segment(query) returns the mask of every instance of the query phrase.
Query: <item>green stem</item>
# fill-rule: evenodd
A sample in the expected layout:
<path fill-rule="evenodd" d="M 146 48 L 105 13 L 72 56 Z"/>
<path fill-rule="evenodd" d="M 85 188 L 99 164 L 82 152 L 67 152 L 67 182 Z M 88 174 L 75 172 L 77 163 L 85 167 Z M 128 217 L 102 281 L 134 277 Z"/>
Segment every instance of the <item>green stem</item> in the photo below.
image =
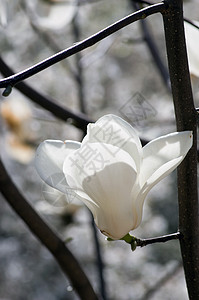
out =
<path fill-rule="evenodd" d="M 164 243 L 171 240 L 181 239 L 182 238 L 182 234 L 179 232 L 176 233 L 165 235 L 158 237 L 151 238 L 145 239 L 140 239 L 130 235 L 129 233 L 119 240 L 123 240 L 127 243 L 131 245 L 132 252 L 133 251 L 134 251 L 138 245 L 138 247 L 143 247 L 149 245 L 149 244 L 160 243 Z M 110 238 L 107 238 L 108 241 L 115 241 Z"/>

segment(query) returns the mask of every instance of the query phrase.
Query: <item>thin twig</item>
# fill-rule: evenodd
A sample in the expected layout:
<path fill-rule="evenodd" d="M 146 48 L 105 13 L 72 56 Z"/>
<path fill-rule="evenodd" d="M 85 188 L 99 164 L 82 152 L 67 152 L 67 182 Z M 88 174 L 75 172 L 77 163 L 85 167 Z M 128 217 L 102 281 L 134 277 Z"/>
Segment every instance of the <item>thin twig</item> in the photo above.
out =
<path fill-rule="evenodd" d="M 72 284 L 72 285 L 79 295 L 81 299 L 86 300 L 90 299 L 97 300 L 98 298 L 93 289 L 87 277 L 76 259 L 70 251 L 62 240 L 45 222 L 38 214 L 22 195 L 12 181 L 7 172 L 1 160 L 0 162 L 0 191 L 7 201 L 26 224 L 32 232 L 52 254 L 59 264 L 63 271 L 69 278 Z"/>
<path fill-rule="evenodd" d="M 195 24 L 194 21 L 192 21 L 186 18 L 184 18 L 184 21 L 188 23 L 194 27 L 199 30 L 199 25 Z"/>
<path fill-rule="evenodd" d="M 38 24 L 34 14 L 32 14 L 27 1 L 23 0 L 21 4 L 22 11 L 23 10 L 24 10 L 26 18 L 27 18 L 32 28 L 35 32 L 38 35 L 42 38 L 42 42 L 44 42 L 49 49 L 55 53 L 61 51 L 61 49 L 53 37 L 52 32 L 50 32 L 44 29 Z M 77 73 L 76 75 L 75 71 L 72 68 L 69 63 L 70 62 L 65 60 L 61 62 L 61 66 L 63 66 L 63 70 L 66 72 L 68 69 L 70 73 L 76 80 Z"/>
<path fill-rule="evenodd" d="M 85 101 L 84 92 L 83 74 L 83 70 L 81 60 L 82 57 L 81 52 L 79 52 L 75 55 L 76 63 L 76 69 L 77 69 L 75 77 L 78 89 L 78 96 L 80 109 L 82 113 L 86 113 Z M 79 40 L 80 40 L 81 37 L 80 30 L 78 22 L 78 11 L 77 11 L 72 23 L 73 34 L 74 36 L 75 42 Z"/>
<path fill-rule="evenodd" d="M 85 114 L 81 113 L 75 113 L 68 109 L 67 109 L 56 103 L 56 100 L 53 99 L 45 96 L 25 83 L 24 82 L 20 82 L 20 83 L 16 85 L 16 89 L 20 90 L 19 91 L 30 99 L 37 104 L 49 111 L 55 116 L 61 120 L 66 122 L 68 118 L 73 120 L 72 124 L 78 128 L 82 129 L 82 130 L 86 129 L 87 124 L 93 122 L 93 120 L 89 119 Z M 4 60 L 0 57 L 0 72 L 5 76 L 10 76 L 14 73 L 12 69 L 6 64 Z"/>
<path fill-rule="evenodd" d="M 153 38 L 148 25 L 147 20 L 142 19 L 141 21 L 140 19 L 141 24 L 141 28 L 144 36 L 144 39 L 153 58 L 156 66 L 162 79 L 169 91 L 171 91 L 170 81 L 169 77 L 169 73 L 168 70 L 164 64 L 158 50 L 158 48 Z M 140 9 L 139 8 L 138 2 L 135 3 L 135 0 L 131 0 L 131 2 L 132 6 L 136 9 Z"/>
<path fill-rule="evenodd" d="M 99 241 L 99 238 L 98 231 L 95 224 L 94 219 L 92 214 L 90 212 L 92 226 L 92 230 L 95 243 L 95 248 L 97 260 L 98 268 L 98 273 L 100 285 L 100 288 L 102 299 L 105 300 L 107 299 L 106 282 L 104 276 L 104 269 L 105 265 L 104 265 L 102 257 L 101 248 Z"/>
<path fill-rule="evenodd" d="M 96 262 L 99 280 L 100 290 L 101 295 L 103 300 L 107 300 L 106 291 L 106 286 L 104 278 L 104 263 L 103 265 L 101 246 L 100 247 L 98 232 L 95 225 L 94 219 L 92 213 L 89 213 L 91 220 L 91 228 L 93 233 L 93 237 L 95 248 Z M 80 110 L 81 112 L 86 113 L 85 97 L 84 92 L 84 83 L 82 63 L 81 60 L 82 56 L 80 52 L 78 53 L 77 53 L 75 57 L 76 61 L 76 70 L 77 68 L 76 75 L 76 82 L 78 90 L 78 95 Z M 80 28 L 79 24 L 78 15 L 78 11 L 77 11 L 72 23 L 73 28 L 73 32 L 75 41 L 80 40 L 81 36 Z M 86 130 L 84 130 L 83 132 L 84 136 L 86 134 Z"/>
<path fill-rule="evenodd" d="M 165 9 L 165 5 L 162 1 L 162 3 L 155 4 L 146 8 L 144 8 L 120 20 L 106 28 L 102 30 L 88 38 L 52 56 L 29 68 L 25 70 L 7 78 L 0 80 L 0 88 L 6 88 L 9 86 L 13 86 L 21 81 L 26 79 L 51 66 L 70 56 L 75 54 L 95 44 L 101 40 L 116 32 L 121 29 L 140 19 L 142 19 L 153 14 L 163 12 Z"/>
<path fill-rule="evenodd" d="M 154 286 L 150 287 L 146 292 L 139 300 L 146 300 L 151 299 L 151 298 L 158 290 L 164 286 L 167 282 L 172 280 L 173 276 L 175 276 L 178 271 L 182 268 L 182 264 L 178 262 L 172 269 L 166 272 L 166 274 L 157 281 Z"/>
<path fill-rule="evenodd" d="M 35 103 L 39 105 L 49 111 L 56 117 L 61 120 L 66 122 L 68 118 L 69 119 L 73 119 L 71 124 L 78 128 L 79 128 L 84 132 L 86 133 L 86 128 L 89 123 L 93 123 L 95 121 L 93 120 L 88 118 L 85 114 L 79 113 L 75 113 L 70 110 L 63 107 L 56 103 L 56 100 L 53 99 L 48 97 L 48 98 L 31 87 L 27 84 L 23 82 L 20 82 L 15 88 L 19 90 L 19 91 L 30 99 Z M 14 73 L 13 72 L 10 68 L 4 61 L 0 56 L 0 72 L 5 76 L 11 76 L 9 75 Z M 141 139 L 142 145 L 146 145 L 149 141 L 144 139 Z"/>
<path fill-rule="evenodd" d="M 137 3 L 149 5 L 153 5 L 154 3 L 148 1 L 140 0 L 132 0 Z"/>
<path fill-rule="evenodd" d="M 137 246 L 142 247 L 146 246 L 150 244 L 159 243 L 164 243 L 168 241 L 173 240 L 179 239 L 181 238 L 181 234 L 178 232 L 176 233 L 165 235 L 158 237 L 146 239 L 141 239 L 135 238 L 135 240 L 137 244 Z"/>

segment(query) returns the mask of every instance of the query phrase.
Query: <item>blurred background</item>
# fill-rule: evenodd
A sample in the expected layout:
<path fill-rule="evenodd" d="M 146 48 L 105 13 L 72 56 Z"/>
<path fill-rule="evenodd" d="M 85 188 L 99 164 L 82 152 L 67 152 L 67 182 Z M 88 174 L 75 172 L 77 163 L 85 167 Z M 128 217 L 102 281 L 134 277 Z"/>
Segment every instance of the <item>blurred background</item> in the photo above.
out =
<path fill-rule="evenodd" d="M 80 53 L 57 64 L 25 81 L 39 92 L 55 99 L 59 104 L 76 112 L 84 111 L 93 121 L 108 113 L 113 113 L 123 118 L 136 128 L 141 138 L 149 140 L 176 130 L 172 99 L 167 80 L 167 66 L 162 18 L 159 14 L 148 17 L 144 23 L 136 22 Z M 101 294 L 97 259 L 90 214 L 83 204 L 79 203 L 70 193 L 64 196 L 44 184 L 37 174 L 34 165 L 35 148 L 45 139 L 82 140 L 82 131 L 74 127 L 69 120 L 65 122 L 60 121 L 51 114 L 32 102 L 14 88 L 9 98 L 0 97 L 0 135 L 1 157 L 11 177 L 25 196 L 45 219 L 65 240 L 73 238 L 67 245 L 79 261 L 97 292 Z M 18 72 L 91 35 L 134 11 L 135 6 L 131 0 L 81 0 L 77 1 L 51 0 L 18 0 L 12 1 L 0 0 L 0 41 L 1 57 L 14 71 Z M 104 265 L 105 299 L 115 300 L 178 299 L 187 300 L 187 295 L 178 242 L 172 241 L 162 244 L 151 245 L 132 252 L 129 245 L 119 241 L 109 243 L 99 231 L 98 236 Z M 78 299 L 72 287 L 50 254 L 30 232 L 0 195 L 0 300 L 47 300 Z M 178 218 L 176 176 L 175 172 L 152 189 L 145 202 L 143 221 L 140 227 L 131 234 L 140 238 L 147 238 L 176 232 L 178 227 Z M 199 20 L 197 9 L 197 0 L 184 1 L 184 15 L 191 20 Z M 157 65 L 157 55 L 154 59 L 150 50 L 150 40 L 155 44 L 155 48 L 163 65 L 163 77 Z M 196 107 L 199 103 L 199 80 L 192 76 L 193 91 Z M 147 43 L 146 32 L 150 38 Z"/>

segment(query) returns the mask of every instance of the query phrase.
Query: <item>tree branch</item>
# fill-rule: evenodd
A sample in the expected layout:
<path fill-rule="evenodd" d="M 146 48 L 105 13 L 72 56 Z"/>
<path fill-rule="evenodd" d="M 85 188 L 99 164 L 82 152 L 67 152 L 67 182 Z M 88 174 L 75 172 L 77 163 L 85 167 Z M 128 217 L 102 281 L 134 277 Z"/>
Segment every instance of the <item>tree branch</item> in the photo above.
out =
<path fill-rule="evenodd" d="M 83 73 L 83 69 L 81 61 L 82 56 L 81 53 L 82 52 L 78 52 L 75 57 L 76 63 L 76 74 L 75 78 L 78 90 L 78 94 L 79 102 L 80 109 L 82 113 L 86 113 L 85 97 L 84 92 L 84 82 Z M 73 34 L 75 42 L 79 40 L 80 40 L 80 28 L 78 22 L 78 12 L 76 12 L 76 14 L 72 22 L 72 26 Z"/>
<path fill-rule="evenodd" d="M 8 86 L 12 87 L 21 81 L 26 79 L 51 66 L 70 56 L 75 54 L 95 44 L 101 40 L 116 32 L 121 29 L 140 19 L 143 19 L 150 15 L 162 12 L 166 9 L 164 3 L 158 3 L 142 9 L 120 20 L 106 28 L 102 30 L 88 38 L 52 56 L 29 68 L 25 70 L 7 78 L 0 80 L 0 88 L 7 88 Z"/>
<path fill-rule="evenodd" d="M 95 248 L 94 250 L 96 258 L 96 264 L 98 273 L 99 285 L 102 299 L 105 300 L 107 299 L 106 290 L 106 282 L 104 279 L 104 265 L 102 257 L 102 249 L 100 244 L 99 241 L 98 231 L 96 227 L 92 213 L 89 210 L 89 213 L 91 221 L 90 223 L 93 235 L 93 237 Z M 78 95 L 80 111 L 84 113 L 86 113 L 86 107 L 84 89 L 84 77 L 83 69 L 81 61 L 82 56 L 80 52 L 75 55 L 76 63 L 76 77 L 75 77 L 78 90 Z M 77 11 L 75 16 L 73 19 L 72 25 L 74 38 L 75 41 L 80 40 L 81 33 L 80 30 L 78 16 L 78 11 Z M 86 133 L 86 128 L 83 132 L 83 135 L 87 134 Z"/>
<path fill-rule="evenodd" d="M 21 82 L 20 83 L 16 85 L 16 90 L 17 89 L 23 94 L 33 101 L 35 103 L 39 105 L 49 111 L 56 117 L 62 120 L 63 121 L 67 121 L 67 119 L 72 119 L 73 121 L 73 125 L 83 130 L 87 130 L 86 129 L 87 124 L 93 122 L 92 120 L 88 118 L 85 114 L 81 113 L 75 113 L 70 110 L 63 107 L 58 104 L 56 104 L 56 100 L 48 98 L 37 91 L 28 85 L 28 84 Z M 14 73 L 12 69 L 7 65 L 1 57 L 0 58 L 0 72 L 5 76 L 10 76 Z"/>
<path fill-rule="evenodd" d="M 10 178 L 1 160 L 0 163 L 0 190 L 2 194 L 6 200 L 17 213 L 26 224 L 32 232 L 52 254 L 55 258 L 65 274 L 68 276 L 72 284 L 72 285 L 79 295 L 80 299 L 87 300 L 97 300 L 98 298 L 93 289 L 87 277 L 78 262 L 62 240 L 57 235 L 43 220 L 33 208 L 26 200 L 21 194 Z"/>
<path fill-rule="evenodd" d="M 167 271 L 165 275 L 164 275 L 160 278 L 158 280 L 155 284 L 155 285 L 149 288 L 146 292 L 139 300 L 145 300 L 152 299 L 152 296 L 161 288 L 169 281 L 172 281 L 174 276 L 175 276 L 178 271 L 179 273 L 179 271 L 182 267 L 181 263 L 178 262 L 171 270 Z"/>
<path fill-rule="evenodd" d="M 15 88 L 19 90 L 22 94 L 26 96 L 34 102 L 47 110 L 53 114 L 54 116 L 63 121 L 67 121 L 67 119 L 71 119 L 73 120 L 72 125 L 80 129 L 86 134 L 86 130 L 88 123 L 92 123 L 95 121 L 93 120 L 88 118 L 85 114 L 81 113 L 75 113 L 68 109 L 64 108 L 61 106 L 55 103 L 57 101 L 52 99 L 48 98 L 37 91 L 31 87 L 27 84 L 22 82 L 20 82 Z M 0 58 L 0 72 L 5 76 L 9 76 L 14 73 L 7 64 L 3 61 L 1 57 Z M 141 142 L 143 146 L 147 144 L 150 141 L 141 138 Z"/>
<path fill-rule="evenodd" d="M 150 244 L 159 243 L 164 243 L 168 241 L 176 239 L 180 239 L 181 238 L 181 234 L 178 232 L 176 233 L 165 235 L 158 237 L 146 239 L 141 239 L 135 238 L 135 240 L 137 244 L 137 246 L 142 247 L 143 247 Z"/>
<path fill-rule="evenodd" d="M 184 18 L 184 21 L 188 23 L 199 30 L 199 26 L 198 25 L 193 22 L 195 21 L 192 21 L 186 18 Z"/>
<path fill-rule="evenodd" d="M 194 138 L 192 147 L 183 161 L 178 168 L 178 192 L 179 214 L 179 230 L 182 234 L 182 238 L 180 242 L 186 280 L 190 299 L 199 299 L 199 234 L 198 211 L 197 175 L 197 114 L 194 106 L 189 73 L 186 48 L 184 32 L 182 0 L 165 0 L 165 4 L 169 8 L 163 14 L 167 52 L 171 84 L 178 131 L 189 130 L 193 131 Z"/>
<path fill-rule="evenodd" d="M 141 27 L 144 36 L 144 40 L 146 43 L 154 61 L 158 71 L 162 79 L 169 91 L 171 90 L 170 83 L 169 73 L 168 70 L 164 64 L 159 53 L 158 48 L 152 36 L 148 25 L 147 20 L 142 19 L 141 21 L 140 19 Z M 137 10 L 139 7 L 139 0 L 138 2 L 134 0 L 130 0 L 132 6 Z"/>

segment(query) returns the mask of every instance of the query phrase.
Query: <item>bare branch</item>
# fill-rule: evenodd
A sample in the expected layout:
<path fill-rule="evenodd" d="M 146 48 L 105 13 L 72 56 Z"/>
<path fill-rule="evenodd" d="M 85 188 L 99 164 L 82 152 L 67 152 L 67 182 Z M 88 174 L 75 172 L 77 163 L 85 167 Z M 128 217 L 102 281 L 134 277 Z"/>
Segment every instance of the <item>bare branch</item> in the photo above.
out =
<path fill-rule="evenodd" d="M 159 243 L 164 243 L 168 241 L 176 239 L 180 239 L 181 238 L 181 234 L 178 232 L 176 233 L 165 235 L 158 237 L 146 239 L 141 239 L 135 238 L 135 240 L 137 244 L 137 246 L 142 247 L 143 247 L 150 244 Z"/>
<path fill-rule="evenodd" d="M 76 82 L 78 89 L 78 95 L 80 110 L 82 113 L 86 113 L 85 97 L 84 93 L 83 70 L 81 60 L 82 57 L 81 52 L 78 52 L 75 57 L 76 63 L 76 77 L 75 75 Z M 80 32 L 80 28 L 78 22 L 78 12 L 77 12 L 73 20 L 72 25 L 74 39 L 75 41 L 80 40 L 81 33 Z"/>
<path fill-rule="evenodd" d="M 184 21 L 188 23 L 199 30 L 199 26 L 198 25 L 193 22 L 195 21 L 192 21 L 186 18 L 184 18 Z"/>
<path fill-rule="evenodd" d="M 78 128 L 79 128 L 84 132 L 86 132 L 86 128 L 88 123 L 92 123 L 95 121 L 93 120 L 88 118 L 85 114 L 81 113 L 75 113 L 68 109 L 64 108 L 58 104 L 56 104 L 56 100 L 51 99 L 41 94 L 27 84 L 22 82 L 20 82 L 15 88 L 19 90 L 19 91 L 30 99 L 35 103 L 39 105 L 52 113 L 54 116 L 63 121 L 67 121 L 67 119 L 71 119 L 73 120 L 72 125 L 73 125 Z M 5 76 L 11 76 L 9 75 L 14 73 L 13 72 L 7 64 L 3 61 L 1 57 L 0 58 L 0 72 Z M 142 145 L 146 145 L 149 141 L 144 139 L 141 139 Z"/>
<path fill-rule="evenodd" d="M 169 281 L 171 281 L 176 274 L 182 268 L 182 264 L 181 263 L 177 263 L 171 270 L 167 271 L 165 275 L 158 280 L 155 284 L 155 285 L 148 289 L 146 292 L 139 300 L 145 300 L 152 299 L 152 296 L 161 288 Z"/>
<path fill-rule="evenodd" d="M 141 23 L 141 28 L 144 36 L 144 40 L 154 60 L 156 66 L 162 79 L 169 91 L 171 91 L 169 74 L 168 69 L 164 64 L 158 50 L 158 48 L 154 40 L 150 31 L 150 28 L 147 22 L 147 20 L 142 19 L 140 23 Z M 131 3 L 133 7 L 137 10 L 139 6 L 139 0 L 138 2 L 134 0 L 130 0 Z"/>
<path fill-rule="evenodd" d="M 21 194 L 15 185 L 12 181 L 3 165 L 2 161 L 0 161 L 0 190 L 2 194 L 6 200 L 26 224 L 32 232 L 52 254 L 55 258 L 59 264 L 63 271 L 69 278 L 72 284 L 72 285 L 79 295 L 80 299 L 87 300 L 97 300 L 98 298 L 93 289 L 87 277 L 76 259 L 70 251 L 62 240 L 44 221 L 27 201 Z"/>
<path fill-rule="evenodd" d="M 134 22 L 140 19 L 143 19 L 150 15 L 157 13 L 163 12 L 165 9 L 165 5 L 162 1 L 162 3 L 155 4 L 146 8 L 144 8 L 120 20 L 106 28 L 102 30 L 88 38 L 52 56 L 29 68 L 25 70 L 7 78 L 0 80 L 0 88 L 5 88 L 9 86 L 13 86 L 20 82 L 55 64 L 66 58 L 71 56 L 93 45 L 112 34 Z"/>
<path fill-rule="evenodd" d="M 49 111 L 55 116 L 60 119 L 66 122 L 68 118 L 73 120 L 73 125 L 80 129 L 85 130 L 88 123 L 94 122 L 92 120 L 88 118 L 85 114 L 81 113 L 75 113 L 70 110 L 63 107 L 58 104 L 56 104 L 56 100 L 48 98 L 37 91 L 31 87 L 27 84 L 22 82 L 20 82 L 16 87 L 18 90 L 34 102 Z M 5 63 L 1 57 L 0 58 L 0 72 L 5 76 L 10 76 L 14 73 L 12 69 Z"/>

